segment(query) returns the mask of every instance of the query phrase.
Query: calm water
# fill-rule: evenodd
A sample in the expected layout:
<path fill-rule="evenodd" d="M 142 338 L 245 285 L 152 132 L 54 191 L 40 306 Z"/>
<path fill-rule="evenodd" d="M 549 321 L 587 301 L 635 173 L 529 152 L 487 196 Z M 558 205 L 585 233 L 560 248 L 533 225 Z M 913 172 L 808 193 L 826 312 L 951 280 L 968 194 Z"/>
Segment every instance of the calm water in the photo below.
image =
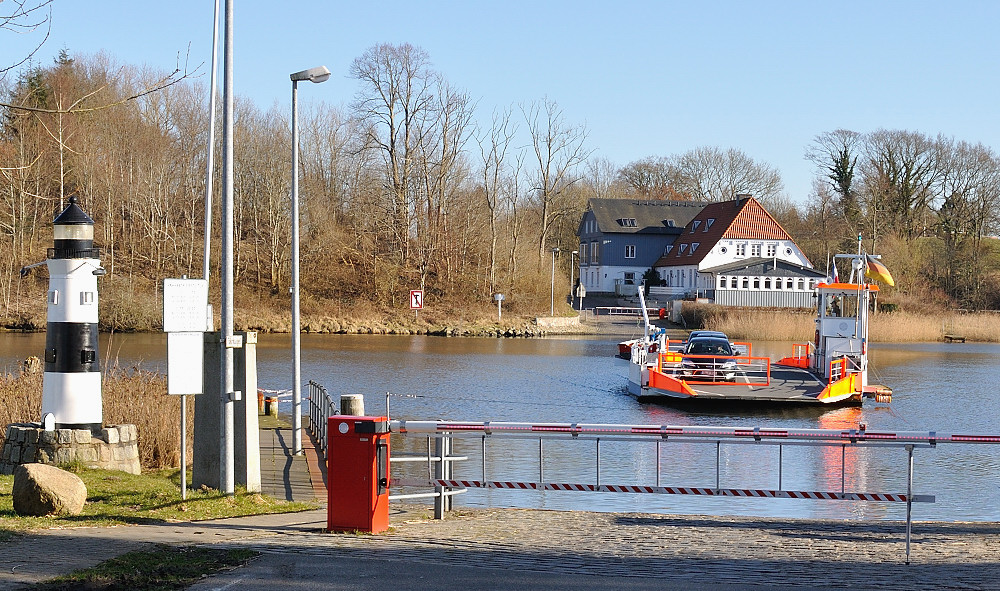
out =
<path fill-rule="evenodd" d="M 999 345 L 970 344 L 873 345 L 871 381 L 894 388 L 893 404 L 829 410 L 763 411 L 751 413 L 686 412 L 652 404 L 640 404 L 625 393 L 627 362 L 613 357 L 616 339 L 584 338 L 498 339 L 340 335 L 303 335 L 302 378 L 322 383 L 333 394 L 364 393 L 368 414 L 382 414 L 388 391 L 392 418 L 428 419 L 829 428 L 853 427 L 864 422 L 870 429 L 935 431 L 945 433 L 1000 433 Z M 804 517 L 904 519 L 903 504 L 710 498 L 592 493 L 471 491 L 456 498 L 458 504 L 601 510 Z M 1000 445 L 941 444 L 938 448 L 915 450 L 914 492 L 937 495 L 935 504 L 914 504 L 914 519 L 1000 521 Z M 845 457 L 847 490 L 861 492 L 906 492 L 906 455 L 904 449 L 849 449 Z M 841 490 L 841 449 L 785 446 L 782 457 L 782 486 L 787 490 Z M 722 447 L 721 483 L 724 487 L 777 488 L 778 454 L 775 446 L 737 445 Z M 654 443 L 601 443 L 601 482 L 607 484 L 655 484 L 657 460 Z M 671 443 L 660 446 L 661 485 L 715 486 L 715 446 Z M 596 474 L 593 442 L 546 441 L 544 463 L 545 481 L 592 483 Z M 492 440 L 487 452 L 488 478 L 499 480 L 537 480 L 538 442 Z M 140 364 L 148 369 L 163 369 L 166 341 L 164 335 L 117 335 L 102 343 L 102 354 L 124 365 Z M 290 388 L 290 336 L 262 335 L 258 344 L 259 384 L 264 389 Z M 1 334 L 0 339 L 0 370 L 11 370 L 25 356 L 42 352 L 44 335 Z M 457 441 L 456 452 L 471 458 L 456 469 L 456 478 L 480 479 L 482 470 L 479 439 Z M 755 344 L 754 355 L 783 356 L 791 349 L 786 343 Z M 412 439 L 392 442 L 397 450 L 423 450 L 424 441 Z M 396 476 L 421 473 L 420 468 L 393 466 Z"/>

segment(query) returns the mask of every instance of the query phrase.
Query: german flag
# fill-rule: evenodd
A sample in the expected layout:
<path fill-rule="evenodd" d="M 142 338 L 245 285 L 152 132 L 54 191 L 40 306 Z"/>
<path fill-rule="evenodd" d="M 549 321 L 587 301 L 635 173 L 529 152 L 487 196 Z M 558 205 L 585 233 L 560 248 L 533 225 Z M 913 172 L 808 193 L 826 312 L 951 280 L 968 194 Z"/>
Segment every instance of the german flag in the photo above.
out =
<path fill-rule="evenodd" d="M 865 255 L 866 259 L 866 276 L 891 286 L 895 285 L 893 278 L 887 268 L 879 261 L 869 255 Z"/>

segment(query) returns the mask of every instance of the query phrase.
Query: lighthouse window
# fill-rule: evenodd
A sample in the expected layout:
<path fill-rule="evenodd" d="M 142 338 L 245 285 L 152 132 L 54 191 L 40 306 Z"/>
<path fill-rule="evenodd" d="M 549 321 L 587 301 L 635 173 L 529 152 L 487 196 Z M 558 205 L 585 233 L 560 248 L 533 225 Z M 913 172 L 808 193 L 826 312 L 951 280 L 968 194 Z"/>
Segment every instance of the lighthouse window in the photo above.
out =
<path fill-rule="evenodd" d="M 92 305 L 94 302 L 94 292 L 81 292 L 80 297 L 81 295 L 81 305 Z"/>
<path fill-rule="evenodd" d="M 96 359 L 96 351 L 88 349 L 81 350 L 81 362 L 86 364 L 87 363 L 93 363 Z"/>
<path fill-rule="evenodd" d="M 45 363 L 56 363 L 56 358 L 57 348 L 46 348 L 45 351 Z"/>
<path fill-rule="evenodd" d="M 48 303 L 52 305 L 58 305 L 59 298 L 58 295 L 58 290 L 49 290 L 48 293 Z"/>

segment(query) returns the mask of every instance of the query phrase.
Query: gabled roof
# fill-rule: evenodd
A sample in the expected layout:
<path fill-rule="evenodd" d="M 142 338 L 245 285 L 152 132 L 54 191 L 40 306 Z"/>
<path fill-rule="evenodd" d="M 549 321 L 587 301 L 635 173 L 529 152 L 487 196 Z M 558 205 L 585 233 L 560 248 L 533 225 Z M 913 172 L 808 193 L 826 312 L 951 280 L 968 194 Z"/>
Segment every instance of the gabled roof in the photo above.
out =
<path fill-rule="evenodd" d="M 741 199 L 708 204 L 689 222 L 669 253 L 662 256 L 654 265 L 658 267 L 695 265 L 700 263 L 711 249 L 722 239 L 773 240 L 788 240 L 794 242 L 792 238 L 754 197 L 746 197 Z"/>
<path fill-rule="evenodd" d="M 728 263 L 699 271 L 705 273 L 710 273 L 716 275 L 732 275 L 765 276 L 773 275 L 784 276 L 797 276 L 813 278 L 825 278 L 826 274 L 818 270 L 789 261 L 772 258 L 754 257 Z"/>
<path fill-rule="evenodd" d="M 588 207 L 593 212 L 599 230 L 603 233 L 648 234 L 665 234 L 680 235 L 683 229 L 705 206 L 706 202 L 686 201 L 640 201 L 629 199 L 594 198 L 589 200 Z"/>

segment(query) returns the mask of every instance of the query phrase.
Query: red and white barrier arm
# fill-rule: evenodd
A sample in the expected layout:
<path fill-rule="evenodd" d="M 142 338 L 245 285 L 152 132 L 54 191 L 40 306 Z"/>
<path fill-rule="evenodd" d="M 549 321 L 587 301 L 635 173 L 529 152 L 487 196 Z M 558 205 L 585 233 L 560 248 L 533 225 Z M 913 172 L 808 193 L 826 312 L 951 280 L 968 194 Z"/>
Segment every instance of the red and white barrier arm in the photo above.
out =
<path fill-rule="evenodd" d="M 425 479 L 393 479 L 390 483 L 391 488 L 397 486 L 466 488 L 593 492 L 634 493 L 688 495 L 719 497 L 764 498 L 774 498 L 887 502 L 935 502 L 935 495 L 913 495 L 909 498 L 903 493 L 869 493 L 847 492 L 798 491 L 755 489 L 718 489 L 702 487 L 666 487 L 631 485 L 609 485 L 496 481 Z"/>
<path fill-rule="evenodd" d="M 592 437 L 611 436 L 625 436 L 661 438 L 692 438 L 799 441 L 819 441 L 851 443 L 873 443 L 882 442 L 903 444 L 971 443 L 1000 444 L 1000 435 L 939 433 L 932 431 L 907 431 L 891 432 L 860 429 L 792 429 L 698 426 L 636 425 L 567 423 L 545 423 L 395 420 L 391 422 L 391 431 L 403 434 L 428 434 L 447 433 L 454 436 L 468 435 L 481 436 L 534 436 L 548 434 Z"/>

